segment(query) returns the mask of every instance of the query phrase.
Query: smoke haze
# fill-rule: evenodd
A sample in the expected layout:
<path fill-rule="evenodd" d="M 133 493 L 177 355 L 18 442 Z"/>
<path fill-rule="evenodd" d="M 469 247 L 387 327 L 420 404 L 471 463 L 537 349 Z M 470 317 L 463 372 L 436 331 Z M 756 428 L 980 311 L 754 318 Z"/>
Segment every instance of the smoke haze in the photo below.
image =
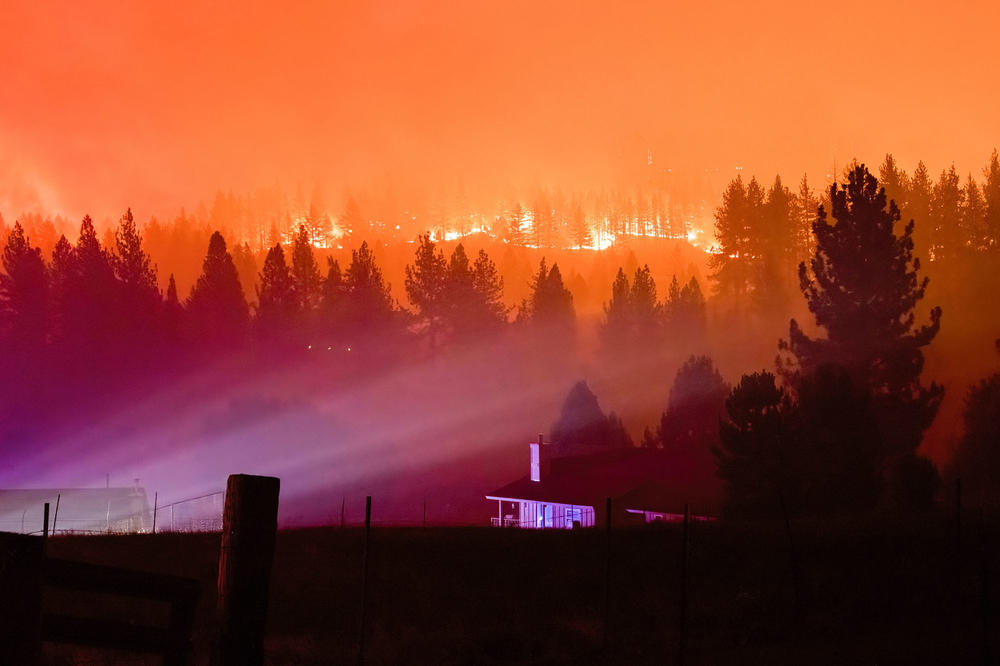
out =
<path fill-rule="evenodd" d="M 723 184 L 738 165 L 754 173 L 810 174 L 816 184 L 852 157 L 875 164 L 889 151 L 903 163 L 956 164 L 961 173 L 980 171 L 984 152 L 998 142 L 993 34 L 1000 12 L 995 3 L 849 2 L 830 6 L 798 3 L 642 2 L 612 9 L 604 3 L 304 3 L 282 8 L 269 3 L 180 2 L 154 6 L 96 2 L 76 4 L 6 3 L 2 17 L 0 109 L 0 209 L 9 217 L 35 207 L 70 216 L 116 217 L 125 206 L 163 216 L 207 198 L 217 189 L 244 191 L 259 185 L 324 182 L 334 192 L 379 178 L 418 188 L 461 178 L 469 186 L 491 192 L 527 183 L 581 187 L 625 178 L 649 161 L 682 174 L 719 169 Z"/>

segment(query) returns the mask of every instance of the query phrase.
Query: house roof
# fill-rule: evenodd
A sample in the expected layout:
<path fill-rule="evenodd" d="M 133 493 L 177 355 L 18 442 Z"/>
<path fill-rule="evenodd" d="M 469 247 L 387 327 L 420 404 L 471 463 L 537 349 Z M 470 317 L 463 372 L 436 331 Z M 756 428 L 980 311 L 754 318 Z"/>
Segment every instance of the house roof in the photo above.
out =
<path fill-rule="evenodd" d="M 682 513 L 686 502 L 699 514 L 715 514 L 720 507 L 721 485 L 714 473 L 695 463 L 692 457 L 656 449 L 621 448 L 595 454 L 553 458 L 541 474 L 542 480 L 534 483 L 526 476 L 489 493 L 486 497 L 516 500 L 543 501 L 599 507 L 609 496 L 620 508 Z"/>

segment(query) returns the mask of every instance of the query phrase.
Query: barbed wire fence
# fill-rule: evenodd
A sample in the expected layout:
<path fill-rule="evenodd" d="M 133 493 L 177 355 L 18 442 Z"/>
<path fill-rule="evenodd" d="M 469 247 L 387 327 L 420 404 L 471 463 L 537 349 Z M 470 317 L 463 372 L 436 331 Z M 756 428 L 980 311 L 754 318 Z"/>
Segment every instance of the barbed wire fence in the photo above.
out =
<path fill-rule="evenodd" d="M 138 534 L 157 532 L 208 532 L 221 530 L 225 492 L 220 490 L 159 505 L 155 494 L 153 504 L 149 504 L 143 492 L 136 492 L 124 501 L 120 498 L 101 498 L 98 502 L 89 497 L 85 501 L 71 492 L 43 497 L 39 500 L 0 513 L 0 531 L 34 535 Z M 53 511 L 43 518 L 43 507 L 47 503 Z"/>
<path fill-rule="evenodd" d="M 150 531 L 161 532 L 202 532 L 221 531 L 225 496 L 225 491 L 220 490 L 210 493 L 180 500 L 160 506 L 154 503 L 153 514 L 153 521 Z"/>

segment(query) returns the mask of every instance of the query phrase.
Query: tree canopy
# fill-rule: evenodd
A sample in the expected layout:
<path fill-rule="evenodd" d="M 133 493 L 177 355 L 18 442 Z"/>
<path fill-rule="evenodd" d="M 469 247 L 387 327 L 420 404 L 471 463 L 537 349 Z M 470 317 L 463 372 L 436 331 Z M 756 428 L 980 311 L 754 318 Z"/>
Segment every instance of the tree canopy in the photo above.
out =
<path fill-rule="evenodd" d="M 203 270 L 191 292 L 186 304 L 195 336 L 209 346 L 230 346 L 243 344 L 249 320 L 249 309 L 231 256 L 221 233 L 216 231 L 211 236 L 207 253 L 203 262 Z"/>
<path fill-rule="evenodd" d="M 599 406 L 597 398 L 585 381 L 579 381 L 571 388 L 561 409 L 559 417 L 550 429 L 555 455 L 568 455 L 590 453 L 625 446 L 632 446 L 632 442 L 618 417 L 613 413 L 606 416 Z"/>
<path fill-rule="evenodd" d="M 817 246 L 808 270 L 804 262 L 799 267 L 800 286 L 816 324 L 827 332 L 826 338 L 812 338 L 805 333 L 795 319 L 791 320 L 788 340 L 780 342 L 779 371 L 794 384 L 797 378 L 827 363 L 836 363 L 848 369 L 857 384 L 871 390 L 889 455 L 913 452 L 933 419 L 944 393 L 936 383 L 924 388 L 919 381 L 923 366 L 922 348 L 931 342 L 940 328 L 941 308 L 930 309 L 930 322 L 915 328 L 915 309 L 925 292 L 929 278 L 919 279 L 920 262 L 913 254 L 913 220 L 897 235 L 894 230 L 901 217 L 895 202 L 886 200 L 885 190 L 863 165 L 857 165 L 849 172 L 847 185 L 833 184 L 830 189 L 832 220 L 828 220 L 825 209 L 820 207 L 813 229 Z"/>

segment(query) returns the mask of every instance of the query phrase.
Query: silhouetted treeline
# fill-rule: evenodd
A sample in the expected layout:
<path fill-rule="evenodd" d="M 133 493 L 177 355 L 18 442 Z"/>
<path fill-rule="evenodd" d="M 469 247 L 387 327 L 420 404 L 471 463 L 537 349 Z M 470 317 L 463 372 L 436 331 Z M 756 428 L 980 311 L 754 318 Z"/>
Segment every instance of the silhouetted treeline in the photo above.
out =
<path fill-rule="evenodd" d="M 493 260 L 481 249 L 472 261 L 459 244 L 447 260 L 428 235 L 420 236 L 412 265 L 406 267 L 405 290 L 414 309 L 403 307 L 395 298 L 372 248 L 365 242 L 351 252 L 351 262 L 343 267 L 330 256 L 322 272 L 307 227 L 301 225 L 287 251 L 280 243 L 270 248 L 253 283 L 257 297 L 248 303 L 239 265 L 254 260 L 238 247 L 231 252 L 221 232 L 211 233 L 198 276 L 185 299 L 179 292 L 172 273 L 164 290 L 159 289 L 157 272 L 129 210 L 109 237 L 110 244 L 101 243 L 90 217 L 83 218 L 75 245 L 62 235 L 47 258 L 16 222 L 5 240 L 0 287 L 0 375 L 4 386 L 5 440 L 25 436 L 18 424 L 34 429 L 44 422 L 37 417 L 76 393 L 82 403 L 129 386 L 156 387 L 158 375 L 173 381 L 186 371 L 245 355 L 262 368 L 294 358 L 312 358 L 319 363 L 358 362 L 374 366 L 413 354 L 427 341 L 432 352 L 439 344 L 481 343 L 512 329 L 540 338 L 541 349 L 574 350 L 576 318 L 571 295 L 564 285 L 557 264 L 549 268 L 544 258 L 513 323 L 503 299 L 504 282 Z"/>
<path fill-rule="evenodd" d="M 854 165 L 848 172 L 846 185 L 833 185 L 812 226 L 815 247 L 810 262 L 798 265 L 800 288 L 823 338 L 810 335 L 792 318 L 788 339 L 780 341 L 777 368 L 785 383 L 782 388 L 768 371 L 744 376 L 727 401 L 717 454 L 731 512 L 753 515 L 862 511 L 881 505 L 917 509 L 929 509 L 940 483 L 936 466 L 916 452 L 927 429 L 932 424 L 944 397 L 943 386 L 923 383 L 924 351 L 941 329 L 942 308 L 930 306 L 927 323 L 917 325 L 917 311 L 931 280 L 920 274 L 921 264 L 913 251 L 920 235 L 913 219 L 901 226 L 901 209 L 864 165 Z M 965 241 L 953 246 L 955 252 L 972 253 L 991 252 L 991 244 L 964 235 Z M 967 435 L 964 454 L 977 450 L 980 463 L 988 464 L 987 448 L 970 445 Z M 912 208 L 924 177 L 919 168 L 908 203 Z M 882 172 L 895 175 L 890 157 Z M 973 395 L 988 393 L 986 382 Z M 939 245 L 938 256 L 945 256 L 946 245 Z"/>
<path fill-rule="evenodd" d="M 317 199 L 294 228 L 287 217 L 255 242 L 227 243 L 225 230 L 209 230 L 202 216 L 181 215 L 172 226 L 150 221 L 141 234 L 130 210 L 101 237 L 87 216 L 74 243 L 31 217 L 51 248 L 41 247 L 18 220 L 5 234 L 0 290 L 0 331 L 5 439 L 26 441 L 49 425 L 39 416 L 59 405 L 86 411 L 88 401 L 119 391 L 153 387 L 214 364 L 232 363 L 244 376 L 294 360 L 318 367 L 351 367 L 369 375 L 420 359 L 449 359 L 460 350 L 524 359 L 524 389 L 549 377 L 584 374 L 618 413 L 604 417 L 589 386 L 575 387 L 558 428 L 566 450 L 567 432 L 601 431 L 616 442 L 662 447 L 716 465 L 729 485 L 734 513 L 768 513 L 785 502 L 808 511 L 859 510 L 876 506 L 927 506 L 940 474 L 917 450 L 945 404 L 944 386 L 926 379 L 928 361 L 944 343 L 963 369 L 945 376 L 955 397 L 981 376 L 981 358 L 968 347 L 1000 329 L 990 301 L 1000 260 L 1000 160 L 993 154 L 981 185 L 970 175 L 962 185 L 952 169 L 932 183 L 922 164 L 909 176 L 888 155 L 877 178 L 860 164 L 846 170 L 844 182 L 816 195 L 804 178 L 794 193 L 777 177 L 769 188 L 737 178 L 728 187 L 715 216 L 719 246 L 706 255 L 677 240 L 654 256 L 659 262 L 640 263 L 635 250 L 581 253 L 537 249 L 550 243 L 586 247 L 598 231 L 582 203 L 541 193 L 529 209 L 519 205 L 499 236 L 488 226 L 456 243 L 429 231 L 393 244 L 342 237 L 343 247 L 327 247 L 326 225 L 352 219 L 364 229 L 365 215 L 352 197 L 335 221 Z M 949 441 L 959 450 L 957 470 L 990 466 L 990 379 L 969 394 L 964 439 L 957 430 Z M 745 375 L 730 393 L 725 378 L 774 359 L 774 341 L 788 325 L 774 374 Z M 222 196 L 209 217 L 225 219 L 239 203 Z M 633 211 L 624 215 L 627 229 L 652 219 Z M 711 293 L 703 294 L 700 261 L 710 268 Z M 163 276 L 153 262 L 154 245 L 171 269 Z M 835 501 L 822 495 L 831 487 L 853 494 Z M 545 241 L 548 234 L 575 235 L 575 241 Z M 648 227 L 650 237 L 663 236 L 662 220 Z M 603 304 L 600 320 L 586 319 L 596 304 Z"/>
<path fill-rule="evenodd" d="M 767 517 L 869 511 L 875 509 L 928 510 L 934 503 L 942 478 L 934 463 L 916 452 L 938 412 L 945 393 L 942 385 L 922 380 L 925 350 L 941 331 L 942 307 L 922 305 L 930 282 L 915 252 L 918 227 L 913 220 L 901 224 L 901 209 L 864 165 L 855 164 L 846 172 L 846 184 L 832 184 L 810 225 L 810 258 L 797 266 L 799 287 L 820 335 L 808 334 L 793 317 L 787 340 L 778 341 L 777 375 L 766 370 L 744 375 L 731 392 L 709 357 L 692 357 L 679 371 L 658 428 L 645 428 L 642 445 L 668 448 L 705 468 L 714 465 L 725 486 L 727 512 L 734 516 Z M 1000 498 L 993 476 L 1000 471 L 1000 406 L 995 374 L 971 388 L 966 401 L 965 432 L 947 476 L 966 476 L 980 503 Z M 615 340 L 635 345 L 644 340 L 661 340 L 655 292 L 643 270 L 637 270 L 632 286 L 619 270 L 601 331 L 602 346 L 613 349 Z M 743 301 L 768 290 L 766 273 L 795 255 L 793 244 L 769 246 L 757 239 L 716 261 L 715 282 Z M 768 209 L 789 211 L 779 180 L 766 196 L 753 180 L 746 189 L 738 178 L 732 185 L 718 215 L 719 222 L 741 242 L 748 241 L 747 219 L 765 225 Z M 597 403 L 583 383 L 572 390 L 560 422 L 571 404 Z M 954 253 L 992 254 L 992 242 L 967 240 Z M 918 325 L 918 312 L 926 312 L 927 322 Z M 938 261 L 949 255 L 937 244 Z M 576 414 L 598 411 L 577 406 Z"/>

